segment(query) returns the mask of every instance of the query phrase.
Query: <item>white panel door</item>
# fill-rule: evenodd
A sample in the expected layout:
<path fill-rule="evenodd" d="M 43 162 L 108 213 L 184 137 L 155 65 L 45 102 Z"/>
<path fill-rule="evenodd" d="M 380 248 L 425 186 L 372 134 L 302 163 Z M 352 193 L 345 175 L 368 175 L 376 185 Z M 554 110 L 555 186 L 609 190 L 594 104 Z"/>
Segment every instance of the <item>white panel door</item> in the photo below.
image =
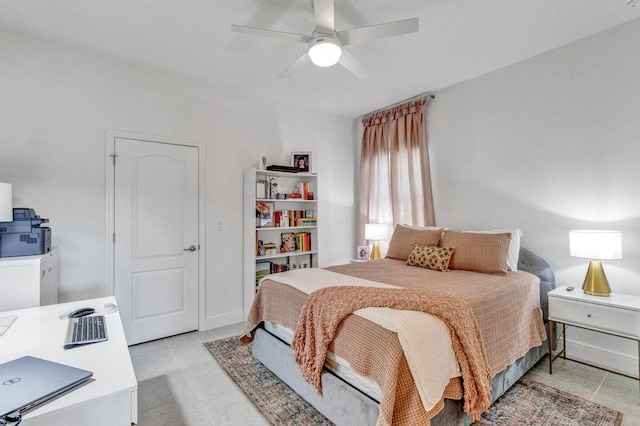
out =
<path fill-rule="evenodd" d="M 198 323 L 198 148 L 194 147 L 120 138 L 115 138 L 114 226 L 115 232 L 114 257 L 114 287 L 127 340 L 130 345 L 197 329 Z"/>

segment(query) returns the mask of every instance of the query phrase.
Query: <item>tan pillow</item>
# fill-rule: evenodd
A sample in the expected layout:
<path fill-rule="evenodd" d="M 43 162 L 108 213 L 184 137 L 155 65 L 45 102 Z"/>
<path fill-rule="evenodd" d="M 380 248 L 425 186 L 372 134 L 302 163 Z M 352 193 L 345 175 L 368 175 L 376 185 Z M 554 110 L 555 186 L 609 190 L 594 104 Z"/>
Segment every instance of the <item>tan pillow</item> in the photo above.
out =
<path fill-rule="evenodd" d="M 447 271 L 453 251 L 453 248 L 448 248 L 429 246 L 424 246 L 414 243 L 413 242 L 411 252 L 407 260 L 407 265 L 412 266 L 417 266 L 439 271 Z"/>
<path fill-rule="evenodd" d="M 456 269 L 503 275 L 507 275 L 507 264 L 506 259 L 510 241 L 511 233 L 494 234 L 472 233 L 466 233 L 451 231 L 445 231 L 442 246 L 455 248 L 449 265 L 450 269 Z"/>
<path fill-rule="evenodd" d="M 439 244 L 443 228 L 425 227 L 411 227 L 404 225 L 396 225 L 390 241 L 386 257 L 401 260 L 407 260 L 411 251 L 413 242 L 425 246 L 438 246 Z"/>

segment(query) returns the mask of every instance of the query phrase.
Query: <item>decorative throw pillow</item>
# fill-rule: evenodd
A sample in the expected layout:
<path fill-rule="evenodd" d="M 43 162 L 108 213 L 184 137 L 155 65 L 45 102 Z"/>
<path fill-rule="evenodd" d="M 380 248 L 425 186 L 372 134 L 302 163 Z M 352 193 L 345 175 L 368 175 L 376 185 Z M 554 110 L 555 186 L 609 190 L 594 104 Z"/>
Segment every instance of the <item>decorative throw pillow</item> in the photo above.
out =
<path fill-rule="evenodd" d="M 447 271 L 448 269 L 451 257 L 454 250 L 453 248 L 446 247 L 425 246 L 413 243 L 411 252 L 407 260 L 407 265 L 412 266 L 417 266 L 439 271 Z"/>
<path fill-rule="evenodd" d="M 412 227 L 405 225 L 397 225 L 394 230 L 393 234 L 390 241 L 386 257 L 406 261 L 412 249 L 412 243 L 416 243 L 425 246 L 438 246 L 442 234 L 443 228 L 431 227 Z"/>
<path fill-rule="evenodd" d="M 448 247 L 453 247 L 455 251 L 452 256 L 449 267 L 455 269 L 503 275 L 507 275 L 507 264 L 506 260 L 511 236 L 511 233 L 493 234 L 473 233 L 449 231 L 445 231 L 445 233 L 442 245 Z"/>

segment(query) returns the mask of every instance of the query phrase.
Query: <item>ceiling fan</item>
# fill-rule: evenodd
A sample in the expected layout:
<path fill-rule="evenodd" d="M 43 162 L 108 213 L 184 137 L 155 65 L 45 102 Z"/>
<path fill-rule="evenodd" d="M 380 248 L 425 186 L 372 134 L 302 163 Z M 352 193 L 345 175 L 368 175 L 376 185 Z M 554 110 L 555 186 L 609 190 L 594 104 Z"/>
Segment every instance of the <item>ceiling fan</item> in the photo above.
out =
<path fill-rule="evenodd" d="M 334 0 L 313 0 L 315 24 L 315 29 L 311 35 L 306 35 L 238 25 L 232 25 L 231 30 L 235 32 L 281 39 L 304 43 L 308 43 L 308 50 L 279 75 L 279 77 L 287 77 L 310 61 L 319 67 L 327 67 L 339 63 L 350 72 L 362 79 L 369 74 L 368 70 L 352 55 L 342 47 L 352 44 L 383 38 L 417 32 L 419 27 L 418 18 L 414 18 L 336 32 L 334 24 Z"/>

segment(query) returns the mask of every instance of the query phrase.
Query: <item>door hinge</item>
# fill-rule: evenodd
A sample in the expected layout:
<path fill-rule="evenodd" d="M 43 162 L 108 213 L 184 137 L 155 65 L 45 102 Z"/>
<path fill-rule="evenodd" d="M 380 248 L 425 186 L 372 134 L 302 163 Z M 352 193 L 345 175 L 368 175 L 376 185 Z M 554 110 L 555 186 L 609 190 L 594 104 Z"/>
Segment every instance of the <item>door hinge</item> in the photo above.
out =
<path fill-rule="evenodd" d="M 116 158 L 118 155 L 114 153 L 109 155 L 112 157 L 112 162 L 114 167 L 116 164 Z"/>

